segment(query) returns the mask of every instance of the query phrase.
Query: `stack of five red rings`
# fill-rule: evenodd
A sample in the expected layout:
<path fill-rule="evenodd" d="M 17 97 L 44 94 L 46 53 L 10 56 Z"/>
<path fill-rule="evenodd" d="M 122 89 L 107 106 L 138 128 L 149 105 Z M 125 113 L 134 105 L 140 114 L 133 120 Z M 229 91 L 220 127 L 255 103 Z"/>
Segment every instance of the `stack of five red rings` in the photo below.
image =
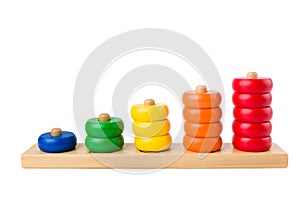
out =
<path fill-rule="evenodd" d="M 272 107 L 270 107 L 272 100 L 272 96 L 270 93 L 273 87 L 273 81 L 269 78 L 259 78 L 256 72 L 249 72 L 245 78 L 235 78 L 232 84 L 234 92 L 232 99 L 234 105 L 233 114 L 235 119 L 233 123 L 232 128 L 234 133 L 233 140 L 233 146 L 237 149 L 242 151 L 253 152 L 260 152 L 267 151 L 271 148 L 272 142 L 270 135 L 272 131 L 272 125 L 270 121 L 273 115 Z"/>

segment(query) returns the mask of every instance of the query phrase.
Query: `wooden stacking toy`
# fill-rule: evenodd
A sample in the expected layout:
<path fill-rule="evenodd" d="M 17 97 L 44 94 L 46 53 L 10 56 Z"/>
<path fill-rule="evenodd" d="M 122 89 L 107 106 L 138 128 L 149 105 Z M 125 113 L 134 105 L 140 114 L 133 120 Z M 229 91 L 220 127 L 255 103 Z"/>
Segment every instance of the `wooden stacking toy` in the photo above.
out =
<path fill-rule="evenodd" d="M 85 125 L 85 129 L 87 134 L 85 141 L 85 144 L 89 151 L 95 153 L 101 153 L 112 152 L 116 151 L 121 150 L 124 144 L 124 140 L 122 134 L 124 128 L 124 124 L 122 120 L 120 118 L 116 117 L 111 117 L 106 113 L 102 113 L 104 114 L 100 114 L 98 118 L 92 118 L 87 121 Z"/>
<path fill-rule="evenodd" d="M 234 93 L 232 97 L 233 103 L 235 105 L 233 113 L 235 119 L 233 123 L 232 128 L 234 133 L 233 140 L 233 146 L 237 149 L 242 151 L 255 152 L 260 152 L 269 150 L 272 144 L 272 140 L 270 136 L 272 129 L 272 125 L 270 121 L 272 117 L 273 113 L 272 108 L 270 107 L 272 100 L 272 96 L 270 93 L 272 89 L 273 85 L 271 78 L 259 78 L 256 72 L 249 72 L 246 78 L 235 78 L 233 81 L 233 87 Z"/>
<path fill-rule="evenodd" d="M 170 123 L 167 118 L 169 113 L 167 105 L 163 104 L 156 104 L 153 99 L 148 99 L 144 101 L 144 104 L 133 105 L 131 109 L 131 116 L 134 121 L 132 125 L 132 129 L 136 136 L 134 142 L 137 149 L 144 152 L 157 152 L 166 150 L 170 148 L 172 141 L 172 139 L 169 133 L 170 127 Z"/>
<path fill-rule="evenodd" d="M 186 121 L 184 125 L 185 135 L 183 140 L 183 144 L 185 148 L 189 151 L 198 152 L 214 152 L 220 150 L 222 144 L 222 140 L 220 136 L 222 129 L 222 124 L 220 120 L 222 116 L 222 111 L 219 106 L 221 102 L 221 96 L 219 92 L 211 90 L 207 90 L 206 86 L 201 85 L 197 86 L 195 91 L 188 91 L 184 92 L 182 99 L 183 103 L 185 106 L 183 110 L 183 116 Z"/>
<path fill-rule="evenodd" d="M 77 141 L 77 139 L 74 133 L 67 131 L 63 131 L 59 128 L 54 128 L 49 132 L 45 133 L 39 136 L 38 141 L 38 146 L 42 151 L 50 153 L 58 153 L 70 151 L 75 149 Z"/>
<path fill-rule="evenodd" d="M 271 92 L 273 85 L 271 78 L 259 78 L 255 72 L 249 72 L 245 78 L 235 78 L 232 83 L 234 92 L 232 98 L 234 106 L 233 115 L 235 119 L 232 125 L 234 135 L 231 143 L 223 143 L 221 138 L 222 128 L 221 120 L 222 116 L 220 91 L 208 90 L 206 86 L 200 85 L 194 90 L 184 92 L 182 99 L 184 106 L 182 113 L 184 120 L 184 128 L 185 134 L 182 143 L 172 143 L 170 132 L 169 110 L 166 104 L 158 104 L 152 99 L 145 100 L 143 104 L 138 104 L 131 107 L 130 114 L 133 120 L 132 129 L 135 134 L 134 143 L 127 143 L 125 146 L 122 134 L 124 129 L 124 122 L 119 118 L 103 113 L 97 118 L 88 119 L 85 124 L 86 136 L 85 143 L 76 144 L 76 138 L 73 132 L 63 131 L 59 128 L 54 128 L 49 132 L 42 134 L 38 140 L 38 144 L 34 144 L 21 155 L 22 167 L 27 168 L 84 168 L 105 169 L 109 168 L 122 169 L 159 169 L 163 168 L 182 169 L 221 168 L 286 168 L 288 164 L 288 154 L 272 141 L 270 136 L 272 129 L 271 119 L 273 114 L 271 106 L 272 98 Z M 203 153 L 199 158 L 199 153 Z"/>

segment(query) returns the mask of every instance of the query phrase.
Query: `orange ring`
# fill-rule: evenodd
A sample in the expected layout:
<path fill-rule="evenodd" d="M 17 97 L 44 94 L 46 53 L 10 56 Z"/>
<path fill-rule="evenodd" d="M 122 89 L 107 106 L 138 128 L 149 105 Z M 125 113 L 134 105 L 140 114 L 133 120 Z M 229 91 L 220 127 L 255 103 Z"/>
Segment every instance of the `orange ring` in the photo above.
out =
<path fill-rule="evenodd" d="M 182 97 L 183 104 L 188 107 L 195 108 L 212 108 L 217 107 L 220 105 L 221 101 L 221 97 L 220 93 L 216 91 L 210 90 L 205 93 L 195 93 L 197 92 L 191 90 L 191 91 L 185 91 Z"/>
<path fill-rule="evenodd" d="M 184 124 L 184 129 L 187 136 L 196 137 L 219 137 L 222 131 L 222 124 L 221 122 L 209 123 L 203 123 L 199 124 L 195 123 L 191 123 L 186 121 Z"/>
<path fill-rule="evenodd" d="M 207 153 L 212 152 L 219 151 L 222 145 L 222 141 L 221 137 L 205 138 L 196 138 L 185 135 L 183 140 L 183 144 L 186 150 L 194 152 L 203 153 Z"/>
<path fill-rule="evenodd" d="M 183 116 L 186 121 L 194 123 L 211 123 L 220 121 L 220 120 L 222 116 L 222 111 L 220 107 L 213 108 L 209 109 L 198 109 L 194 108 L 184 107 L 183 112 Z"/>

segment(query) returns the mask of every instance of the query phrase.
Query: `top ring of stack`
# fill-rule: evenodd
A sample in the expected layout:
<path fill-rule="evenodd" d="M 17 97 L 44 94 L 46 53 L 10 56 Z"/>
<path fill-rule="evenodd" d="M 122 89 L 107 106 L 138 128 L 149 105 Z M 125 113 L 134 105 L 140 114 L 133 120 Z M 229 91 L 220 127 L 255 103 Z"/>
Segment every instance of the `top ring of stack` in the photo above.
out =
<path fill-rule="evenodd" d="M 249 72 L 247 75 L 247 77 L 241 78 L 235 78 L 233 81 L 232 86 L 234 91 L 238 93 L 252 93 L 257 94 L 270 93 L 273 87 L 273 83 L 271 78 L 262 77 L 258 77 L 258 74 L 255 72 Z"/>
<path fill-rule="evenodd" d="M 184 105 L 191 108 L 201 108 L 199 109 L 206 108 L 214 108 L 219 106 L 221 102 L 221 96 L 219 92 L 217 91 L 211 90 L 207 90 L 206 86 L 202 85 L 200 85 L 196 87 L 196 90 L 192 90 L 184 92 L 182 99 Z"/>

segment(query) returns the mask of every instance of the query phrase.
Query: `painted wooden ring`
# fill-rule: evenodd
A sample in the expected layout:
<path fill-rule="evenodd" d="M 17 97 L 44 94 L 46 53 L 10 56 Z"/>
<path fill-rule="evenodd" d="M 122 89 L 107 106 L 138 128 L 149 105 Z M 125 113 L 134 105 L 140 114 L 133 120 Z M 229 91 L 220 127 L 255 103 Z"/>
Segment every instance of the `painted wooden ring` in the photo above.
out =
<path fill-rule="evenodd" d="M 134 142 L 135 145 L 138 150 L 146 152 L 156 152 L 163 151 L 169 149 L 172 143 L 172 139 L 170 135 L 171 134 L 168 134 L 163 136 L 149 137 L 135 137 Z"/>
<path fill-rule="evenodd" d="M 87 121 L 85 125 L 85 129 L 88 136 L 95 138 L 110 138 L 119 136 L 122 134 L 124 127 L 124 125 L 123 120 L 117 117 L 111 117 L 109 121 L 103 121 L 101 122 L 97 119 L 99 118 L 92 118 L 88 120 Z"/>
<path fill-rule="evenodd" d="M 122 135 L 119 135 L 121 136 L 110 138 L 95 138 L 87 136 L 85 140 L 85 144 L 88 150 L 93 153 L 104 153 L 113 152 L 121 150 L 124 144 L 124 139 Z"/>
<path fill-rule="evenodd" d="M 133 132 L 134 132 L 136 136 L 141 137 L 152 137 L 165 135 L 169 133 L 170 127 L 170 123 L 168 119 L 166 119 L 166 120 L 150 122 L 142 122 L 134 121 L 132 125 Z"/>
<path fill-rule="evenodd" d="M 204 138 L 200 138 L 192 137 L 185 135 L 183 140 L 183 144 L 186 150 L 194 152 L 198 152 L 198 153 L 202 152 L 203 153 L 207 153 L 212 152 L 219 151 L 222 145 L 222 141 L 221 137 Z"/>
<path fill-rule="evenodd" d="M 241 93 L 270 93 L 273 87 L 273 83 L 271 78 L 235 78 L 232 83 L 233 90 L 236 92 Z"/>
<path fill-rule="evenodd" d="M 212 123 L 220 121 L 220 120 L 222 116 L 222 111 L 220 107 L 213 108 L 209 109 L 200 109 L 194 108 L 184 107 L 183 112 L 183 116 L 186 121 L 193 123 Z"/>
<path fill-rule="evenodd" d="M 222 124 L 221 122 L 209 123 L 202 123 L 200 124 L 196 123 L 192 123 L 185 121 L 184 125 L 184 129 L 187 136 L 196 137 L 219 137 L 222 131 Z"/>
<path fill-rule="evenodd" d="M 238 121 L 256 123 L 267 122 L 271 120 L 273 113 L 272 109 L 271 107 L 259 108 L 248 108 L 234 107 L 233 111 L 233 115 L 236 120 Z"/>
<path fill-rule="evenodd" d="M 262 152 L 267 151 L 271 148 L 272 144 L 272 140 L 270 136 L 265 137 L 261 138 L 251 138 L 243 137 L 236 135 L 234 135 L 233 138 L 233 144 L 234 148 L 235 148 L 242 151 L 253 152 Z"/>
<path fill-rule="evenodd" d="M 77 141 L 77 139 L 74 133 L 66 131 L 61 131 L 62 135 L 58 136 L 51 136 L 51 132 L 48 132 L 43 134 L 39 136 L 38 141 L 38 145 L 40 149 L 41 150 L 45 152 L 52 153 L 58 153 L 70 151 L 75 149 Z"/>
<path fill-rule="evenodd" d="M 217 107 L 220 105 L 221 101 L 221 96 L 219 92 L 211 90 L 206 91 L 208 92 L 202 93 L 198 93 L 195 91 L 185 91 L 182 97 L 183 104 L 188 107 L 195 108 L 212 108 Z"/>
<path fill-rule="evenodd" d="M 260 94 L 246 94 L 236 93 L 237 92 L 233 93 L 232 100 L 234 105 L 239 107 L 250 108 L 258 108 L 267 107 L 271 105 L 272 100 L 272 96 L 270 93 Z"/>
<path fill-rule="evenodd" d="M 145 104 L 136 104 L 138 105 L 133 105 L 131 109 L 131 116 L 134 121 L 144 122 L 148 122 L 165 120 L 168 116 L 169 113 L 168 106 L 164 104 L 159 104 L 148 106 L 143 105 Z"/>
<path fill-rule="evenodd" d="M 255 123 L 250 123 L 237 121 L 235 120 L 232 125 L 232 129 L 235 135 L 242 136 L 240 137 L 258 138 L 270 136 L 270 135 L 272 131 L 272 126 L 271 122 Z"/>

